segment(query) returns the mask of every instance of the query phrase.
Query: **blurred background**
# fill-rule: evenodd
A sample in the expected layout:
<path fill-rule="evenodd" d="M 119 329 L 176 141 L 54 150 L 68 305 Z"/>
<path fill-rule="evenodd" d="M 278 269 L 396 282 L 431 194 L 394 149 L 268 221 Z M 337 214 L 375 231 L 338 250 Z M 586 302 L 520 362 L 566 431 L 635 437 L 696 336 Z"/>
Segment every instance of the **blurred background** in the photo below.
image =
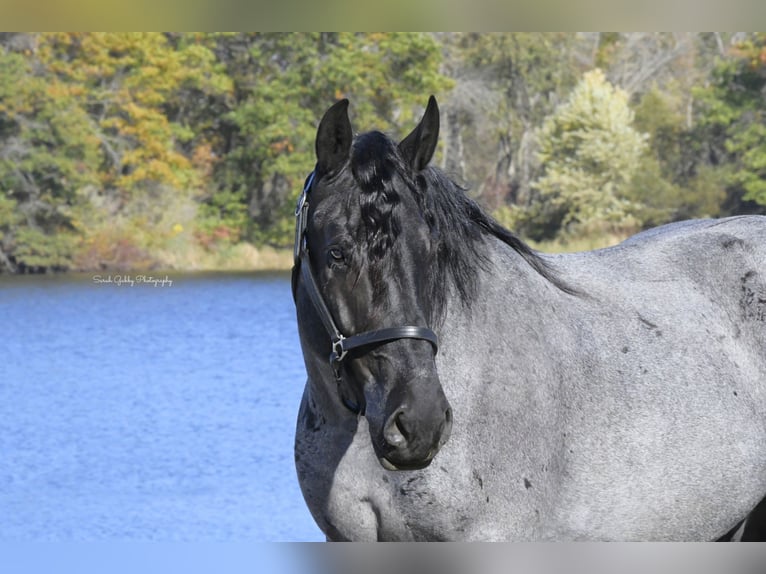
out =
<path fill-rule="evenodd" d="M 0 364 L 0 540 L 323 540 L 301 498 L 292 461 L 292 437 L 305 377 L 289 285 L 294 203 L 314 162 L 314 135 L 320 115 L 338 98 L 348 97 L 355 130 L 381 129 L 401 139 L 415 126 L 431 93 L 441 107 L 441 137 L 435 160 L 496 218 L 543 251 L 565 251 L 609 246 L 642 229 L 682 219 L 766 212 L 766 34 L 753 32 L 425 33 L 30 33 L 0 32 L 0 324 L 4 329 L 4 354 Z"/>
<path fill-rule="evenodd" d="M 341 97 L 349 97 L 355 130 L 381 129 L 401 138 L 414 126 L 430 94 L 436 94 L 442 113 L 442 133 L 436 161 L 502 222 L 544 249 L 573 249 L 610 244 L 644 228 L 681 219 L 759 212 L 766 210 L 766 33 L 708 33 L 2 33 L 0 42 L 0 270 L 6 273 L 65 271 L 164 269 L 184 270 L 289 268 L 293 204 L 313 163 L 313 142 L 317 121 L 328 106 Z"/>

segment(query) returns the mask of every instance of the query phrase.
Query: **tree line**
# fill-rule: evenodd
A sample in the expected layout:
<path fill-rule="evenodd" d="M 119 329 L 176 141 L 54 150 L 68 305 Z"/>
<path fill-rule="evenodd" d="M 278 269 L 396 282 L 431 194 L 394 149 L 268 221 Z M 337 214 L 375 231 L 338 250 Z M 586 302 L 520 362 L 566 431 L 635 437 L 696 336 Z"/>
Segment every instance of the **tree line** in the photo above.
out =
<path fill-rule="evenodd" d="M 430 93 L 437 95 L 442 111 L 442 135 L 436 161 L 501 221 L 530 239 L 564 241 L 588 235 L 621 236 L 672 220 L 766 211 L 766 35 L 761 33 L 509 33 L 487 34 L 461 33 L 0 33 L 0 272 L 195 266 L 202 253 L 223 254 L 240 245 L 288 247 L 292 239 L 291 208 L 312 165 L 315 124 L 332 101 L 348 96 L 354 127 L 405 135 L 420 115 Z"/>

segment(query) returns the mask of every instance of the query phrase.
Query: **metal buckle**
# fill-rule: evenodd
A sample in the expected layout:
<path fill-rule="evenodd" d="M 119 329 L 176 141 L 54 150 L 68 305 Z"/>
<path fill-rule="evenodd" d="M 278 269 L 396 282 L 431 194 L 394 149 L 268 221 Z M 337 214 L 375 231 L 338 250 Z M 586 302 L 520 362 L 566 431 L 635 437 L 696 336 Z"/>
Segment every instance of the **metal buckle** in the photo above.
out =
<path fill-rule="evenodd" d="M 298 200 L 295 211 L 295 217 L 299 216 L 303 208 L 307 198 L 308 191 L 312 184 L 315 176 L 315 171 L 312 171 L 308 178 L 306 183 Z"/>
<path fill-rule="evenodd" d="M 340 335 L 340 339 L 337 340 L 332 343 L 332 351 L 330 359 L 333 364 L 342 362 L 346 355 L 348 351 L 344 349 L 343 342 L 346 338 Z"/>
<path fill-rule="evenodd" d="M 341 363 L 345 357 L 348 351 L 343 346 L 344 337 L 340 334 L 340 339 L 332 342 L 332 351 L 330 355 L 330 363 L 334 373 L 336 381 L 341 381 L 341 372 L 340 374 Z"/>

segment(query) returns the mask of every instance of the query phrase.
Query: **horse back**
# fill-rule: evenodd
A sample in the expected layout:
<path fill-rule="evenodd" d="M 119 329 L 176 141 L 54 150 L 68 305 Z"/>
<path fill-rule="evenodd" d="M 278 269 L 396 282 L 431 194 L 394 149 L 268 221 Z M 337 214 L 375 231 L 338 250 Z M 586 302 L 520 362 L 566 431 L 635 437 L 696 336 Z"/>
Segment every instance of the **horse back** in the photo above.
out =
<path fill-rule="evenodd" d="M 577 265 L 588 271 L 581 275 L 588 285 L 585 289 L 603 293 L 603 280 L 607 279 L 611 288 L 634 301 L 649 300 L 661 293 L 674 294 L 679 298 L 677 309 L 685 308 L 683 302 L 701 296 L 725 310 L 727 316 L 735 325 L 751 332 L 763 343 L 766 329 L 766 216 L 739 216 L 716 220 L 692 220 L 670 224 L 642 232 L 614 247 L 578 255 L 585 256 L 590 260 L 584 265 Z"/>
<path fill-rule="evenodd" d="M 663 326 L 670 337 L 667 342 L 677 353 L 695 347 L 687 352 L 714 353 L 730 357 L 730 367 L 766 396 L 766 294 L 766 216 L 740 216 L 716 220 L 699 220 L 667 225 L 641 233 L 615 247 L 575 256 L 568 266 L 576 284 L 587 294 L 584 305 L 611 313 L 616 320 L 638 321 L 642 332 L 647 330 L 659 337 Z M 709 361 L 709 357 L 700 357 L 701 362 Z M 617 330 L 625 329 L 624 321 Z"/>

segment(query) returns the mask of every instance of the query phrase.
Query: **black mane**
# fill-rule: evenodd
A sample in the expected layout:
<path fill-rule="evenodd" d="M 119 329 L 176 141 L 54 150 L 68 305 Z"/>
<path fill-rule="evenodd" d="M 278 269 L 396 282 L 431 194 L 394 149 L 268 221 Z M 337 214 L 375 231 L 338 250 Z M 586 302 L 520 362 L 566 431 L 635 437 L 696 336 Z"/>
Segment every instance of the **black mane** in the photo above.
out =
<path fill-rule="evenodd" d="M 361 191 L 360 200 L 363 221 L 366 228 L 371 269 L 378 277 L 377 284 L 386 285 L 383 279 L 385 271 L 381 266 L 385 253 L 394 246 L 401 229 L 400 193 L 395 184 L 396 177 L 403 182 L 416 199 L 437 246 L 427 271 L 431 323 L 435 324 L 442 318 L 448 296 L 453 289 L 464 305 L 469 306 L 475 297 L 476 285 L 476 265 L 486 270 L 489 261 L 482 247 L 486 236 L 492 236 L 502 241 L 515 250 L 535 271 L 562 291 L 573 293 L 541 256 L 514 234 L 500 225 L 475 202 L 466 195 L 466 190 L 454 182 L 439 168 L 429 166 L 413 176 L 394 142 L 382 133 L 373 131 L 355 137 L 351 158 L 351 171 Z"/>

